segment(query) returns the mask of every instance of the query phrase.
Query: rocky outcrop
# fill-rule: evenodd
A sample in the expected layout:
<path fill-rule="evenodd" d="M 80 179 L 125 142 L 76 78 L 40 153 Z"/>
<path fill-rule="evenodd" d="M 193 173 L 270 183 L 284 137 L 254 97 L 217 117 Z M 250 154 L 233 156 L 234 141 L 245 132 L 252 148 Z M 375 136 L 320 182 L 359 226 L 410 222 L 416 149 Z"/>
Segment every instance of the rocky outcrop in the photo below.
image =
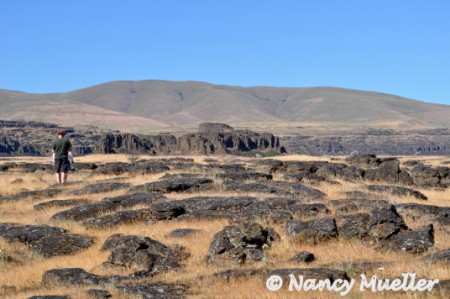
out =
<path fill-rule="evenodd" d="M 215 234 L 209 248 L 206 260 L 209 263 L 213 263 L 223 261 L 227 261 L 236 265 L 261 261 L 264 256 L 264 251 L 271 243 L 279 238 L 278 234 L 271 228 L 264 228 L 256 223 L 247 223 L 242 226 L 227 226 L 221 231 Z"/>
<path fill-rule="evenodd" d="M 177 138 L 173 135 L 169 134 L 162 134 L 151 136 L 147 135 L 119 134 L 108 133 L 101 138 L 96 147 L 96 152 L 103 153 L 131 153 L 133 152 L 151 154 L 196 154 L 200 155 L 217 154 L 241 154 L 247 152 L 264 152 L 277 153 L 286 152 L 280 144 L 279 138 L 269 133 L 258 133 L 248 130 L 236 130 L 229 126 L 224 124 L 220 124 L 204 123 L 199 126 L 199 132 L 186 134 Z"/>
<path fill-rule="evenodd" d="M 187 256 L 182 247 L 176 246 L 172 248 L 155 240 L 148 237 L 141 237 L 132 235 L 128 236 L 123 236 L 119 234 L 114 234 L 108 238 L 102 246 L 102 250 L 110 250 L 111 252 L 107 262 L 103 264 L 106 267 L 123 267 L 136 271 L 133 276 L 143 277 L 152 275 L 163 271 L 172 270 L 179 268 L 181 263 Z"/>

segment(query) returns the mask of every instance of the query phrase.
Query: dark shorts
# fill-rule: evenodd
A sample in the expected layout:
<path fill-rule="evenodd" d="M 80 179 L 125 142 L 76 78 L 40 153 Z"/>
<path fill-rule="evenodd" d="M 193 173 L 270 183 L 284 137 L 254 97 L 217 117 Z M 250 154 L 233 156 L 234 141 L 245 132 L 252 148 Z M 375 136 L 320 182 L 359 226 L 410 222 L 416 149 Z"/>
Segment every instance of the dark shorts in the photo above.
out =
<path fill-rule="evenodd" d="M 66 173 L 68 168 L 69 164 L 68 158 L 57 158 L 59 159 L 55 159 L 54 167 L 55 173 Z"/>

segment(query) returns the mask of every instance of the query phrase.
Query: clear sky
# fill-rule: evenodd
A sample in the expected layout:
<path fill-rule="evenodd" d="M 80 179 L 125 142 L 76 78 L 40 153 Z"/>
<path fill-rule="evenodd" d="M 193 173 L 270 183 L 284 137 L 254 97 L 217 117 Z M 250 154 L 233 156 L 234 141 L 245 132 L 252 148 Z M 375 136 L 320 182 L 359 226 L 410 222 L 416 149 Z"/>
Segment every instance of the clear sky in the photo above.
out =
<path fill-rule="evenodd" d="M 202 81 L 218 84 L 246 86 L 332 86 L 383 92 L 431 102 L 450 104 L 450 1 L 382 0 L 254 1 L 174 0 L 120 0 L 82 0 L 72 1 L 50 0 L 29 1 L 21 0 L 0 0 L 0 88 L 40 93 L 68 91 L 114 80 L 132 80 L 155 79 L 183 81 L 187 80 Z"/>

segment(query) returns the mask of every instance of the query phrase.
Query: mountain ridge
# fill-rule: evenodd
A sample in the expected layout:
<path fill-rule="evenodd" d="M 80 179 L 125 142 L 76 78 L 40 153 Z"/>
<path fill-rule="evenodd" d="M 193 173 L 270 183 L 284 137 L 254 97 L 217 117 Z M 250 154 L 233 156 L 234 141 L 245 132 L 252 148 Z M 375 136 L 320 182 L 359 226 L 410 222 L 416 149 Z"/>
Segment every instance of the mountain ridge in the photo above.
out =
<path fill-rule="evenodd" d="M 241 123 L 253 124 L 270 122 L 279 123 L 323 123 L 341 125 L 358 125 L 369 126 L 373 123 L 395 123 L 400 127 L 406 124 L 427 127 L 444 127 L 450 124 L 450 106 L 442 104 L 434 104 L 380 92 L 334 87 L 284 87 L 256 86 L 248 87 L 221 85 L 195 81 L 140 80 L 142 81 L 120 80 L 100 84 L 72 91 L 60 93 L 36 94 L 0 89 L 0 117 L 5 118 L 26 116 L 26 120 L 47 121 L 57 120 L 53 115 L 59 115 L 59 119 L 67 120 L 63 125 L 70 125 L 70 111 L 63 111 L 68 104 L 73 112 L 77 104 L 84 113 L 84 123 L 116 129 L 137 130 L 148 128 L 156 128 L 190 126 L 203 122 L 224 122 L 236 124 Z M 114 119 L 120 115 L 120 123 Z"/>

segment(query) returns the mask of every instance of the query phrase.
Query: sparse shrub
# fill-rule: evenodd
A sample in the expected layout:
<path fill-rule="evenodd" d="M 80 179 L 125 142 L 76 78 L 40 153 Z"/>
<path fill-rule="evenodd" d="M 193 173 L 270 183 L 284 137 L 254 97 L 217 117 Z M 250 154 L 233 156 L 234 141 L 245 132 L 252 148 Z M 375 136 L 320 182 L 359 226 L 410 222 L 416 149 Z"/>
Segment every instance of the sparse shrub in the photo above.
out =
<path fill-rule="evenodd" d="M 141 153 L 137 150 L 129 150 L 126 156 L 130 164 L 135 165 L 140 158 L 141 157 Z"/>

